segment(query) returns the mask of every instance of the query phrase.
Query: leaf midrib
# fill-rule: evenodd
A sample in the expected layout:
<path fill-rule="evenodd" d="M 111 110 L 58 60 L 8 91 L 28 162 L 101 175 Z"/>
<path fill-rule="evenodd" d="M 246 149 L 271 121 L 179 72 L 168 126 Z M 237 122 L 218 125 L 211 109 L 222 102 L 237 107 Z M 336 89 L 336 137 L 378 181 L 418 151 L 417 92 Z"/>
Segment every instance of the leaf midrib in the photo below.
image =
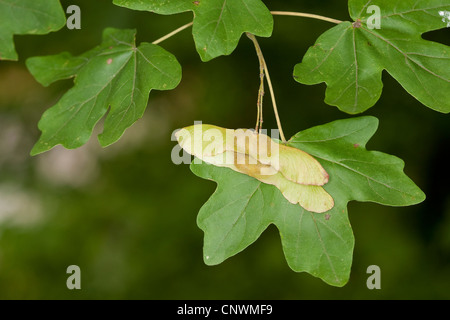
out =
<path fill-rule="evenodd" d="M 260 181 L 255 189 L 248 198 L 243 209 L 241 211 L 239 215 L 236 219 L 237 220 L 233 221 L 232 225 L 219 243 L 219 244 L 213 252 L 212 255 L 215 256 L 217 252 L 223 245 L 225 241 L 235 227 L 239 220 L 245 215 L 246 211 L 247 208 L 251 200 L 254 196 L 255 194 L 259 189 L 259 192 L 261 187 L 261 183 Z M 237 199 L 231 203 L 234 203 L 242 199 L 244 199 L 247 197 L 244 197 Z M 214 214 L 218 212 L 218 210 L 214 212 Z M 222 207 L 220 210 L 224 209 Z"/>
<path fill-rule="evenodd" d="M 317 235 L 320 243 L 322 247 L 323 252 L 327 258 L 327 260 L 330 266 L 336 282 L 339 282 L 339 279 L 337 275 L 336 271 L 326 248 L 325 244 L 323 240 L 319 229 L 315 218 L 312 212 L 309 212 L 314 223 Z"/>
<path fill-rule="evenodd" d="M 437 78 L 450 83 L 450 80 L 446 79 L 423 66 L 410 57 L 407 53 L 402 50 L 390 41 L 382 36 L 374 32 L 372 32 L 367 29 L 363 27 L 362 28 L 362 29 L 379 39 L 383 41 L 404 56 L 405 58 L 409 60 L 417 66 L 419 67 L 433 76 Z"/>
<path fill-rule="evenodd" d="M 87 103 L 93 99 L 97 99 L 100 94 L 109 86 L 110 86 L 112 82 L 116 77 L 125 67 L 128 63 L 132 56 L 131 54 L 129 57 L 123 64 L 117 72 L 112 75 L 112 76 L 101 89 L 100 89 L 92 96 L 80 103 L 76 111 L 56 130 L 55 130 L 54 134 L 47 139 L 47 141 L 49 141 L 53 139 L 78 113 L 86 104 Z M 93 108 L 94 108 L 96 103 L 94 103 Z"/>
<path fill-rule="evenodd" d="M 386 188 L 391 189 L 400 193 L 401 194 L 407 195 L 412 197 L 416 197 L 413 195 L 404 191 L 400 190 L 385 183 L 377 180 L 357 170 L 338 161 L 336 161 L 318 156 L 314 154 L 313 155 L 313 156 L 320 159 L 342 167 L 353 172 L 362 176 L 374 182 L 386 187 Z M 359 162 L 358 160 L 354 160 L 352 161 Z"/>
<path fill-rule="evenodd" d="M 367 127 L 369 127 L 369 125 L 365 125 L 367 126 L 362 127 L 350 132 L 340 136 L 334 137 L 328 139 L 316 140 L 306 140 L 308 141 L 302 140 L 293 140 L 295 141 L 291 140 L 294 139 L 298 136 L 296 135 L 294 135 L 289 141 L 290 143 L 288 144 L 295 143 L 309 143 L 326 142 L 341 139 L 352 135 L 358 132 L 367 130 Z M 300 134 L 302 134 L 301 131 Z"/>

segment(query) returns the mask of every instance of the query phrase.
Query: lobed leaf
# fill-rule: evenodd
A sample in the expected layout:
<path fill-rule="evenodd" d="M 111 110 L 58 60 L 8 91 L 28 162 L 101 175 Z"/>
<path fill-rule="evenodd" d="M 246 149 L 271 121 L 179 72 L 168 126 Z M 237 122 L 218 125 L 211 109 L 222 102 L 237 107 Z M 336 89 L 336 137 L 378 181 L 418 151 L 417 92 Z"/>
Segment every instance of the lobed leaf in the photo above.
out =
<path fill-rule="evenodd" d="M 316 213 L 310 212 L 297 205 L 290 204 L 277 188 L 249 176 L 234 171 L 228 168 L 222 168 L 207 164 L 191 164 L 191 170 L 199 177 L 217 182 L 217 189 L 200 210 L 197 221 L 199 226 L 204 232 L 204 259 L 206 264 L 215 265 L 238 253 L 254 242 L 270 224 L 274 224 L 279 230 L 284 253 L 289 266 L 296 272 L 307 272 L 334 286 L 343 286 L 349 280 L 354 242 L 354 238 L 348 217 L 347 205 L 350 200 L 374 202 L 387 205 L 403 206 L 416 204 L 424 200 L 426 195 L 403 173 L 404 164 L 400 159 L 380 152 L 366 150 L 365 145 L 375 132 L 379 121 L 373 117 L 362 117 L 337 121 L 303 131 L 296 135 L 288 142 L 289 146 L 302 149 L 315 157 L 329 174 L 329 181 L 323 188 L 334 198 L 335 206 L 325 213 Z"/>
<path fill-rule="evenodd" d="M 74 86 L 59 100 L 57 104 L 46 111 L 39 122 L 39 128 L 43 133 L 31 152 L 33 156 L 46 151 L 58 144 L 70 149 L 79 147 L 87 142 L 91 135 L 95 126 L 103 116 L 107 113 L 102 134 L 98 137 L 101 145 L 105 147 L 117 141 L 128 127 L 141 118 L 147 106 L 149 93 L 152 89 L 163 90 L 169 90 L 175 88 L 181 80 L 181 67 L 174 56 L 157 45 L 143 43 L 137 48 L 135 44 L 135 30 L 121 30 L 109 28 L 104 31 L 102 44 L 80 56 L 74 57 L 68 53 L 63 53 L 53 56 L 31 58 L 27 60 L 27 66 L 35 78 L 44 85 L 48 85 L 53 82 L 62 79 L 75 77 Z"/>
<path fill-rule="evenodd" d="M 325 102 L 351 114 L 361 113 L 374 105 L 382 94 L 382 71 L 385 70 L 393 77 L 414 97 L 429 108 L 445 113 L 450 112 L 450 49 L 446 45 L 422 39 L 421 35 L 426 32 L 448 27 L 448 21 L 443 17 L 443 13 L 450 13 L 450 5 L 448 0 L 349 0 L 349 10 L 354 23 L 344 22 L 327 31 L 318 38 L 315 45 L 308 50 L 301 63 L 296 65 L 293 76 L 298 82 L 311 85 L 323 82 L 327 84 Z M 374 5 L 381 9 L 380 29 L 371 29 L 370 20 L 372 13 L 366 9 Z"/>
<path fill-rule="evenodd" d="M 208 61 L 220 55 L 228 55 L 232 53 L 236 47 L 243 32 L 249 32 L 257 36 L 266 37 L 271 37 L 273 26 L 273 18 L 269 11 L 261 0 L 201 0 L 197 1 L 185 0 L 113 0 L 114 4 L 136 10 L 149 11 L 161 14 L 174 14 L 189 11 L 194 13 L 193 35 L 197 50 L 200 56 L 203 61 Z"/>

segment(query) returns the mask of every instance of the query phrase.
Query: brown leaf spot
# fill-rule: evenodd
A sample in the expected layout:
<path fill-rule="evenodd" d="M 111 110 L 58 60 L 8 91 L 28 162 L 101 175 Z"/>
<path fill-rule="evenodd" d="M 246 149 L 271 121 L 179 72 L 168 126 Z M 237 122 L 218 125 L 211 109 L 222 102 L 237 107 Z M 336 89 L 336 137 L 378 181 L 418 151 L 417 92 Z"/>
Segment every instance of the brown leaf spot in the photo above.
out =
<path fill-rule="evenodd" d="M 110 65 L 113 61 L 110 57 L 107 61 L 107 64 Z"/>
<path fill-rule="evenodd" d="M 327 222 L 330 218 L 330 214 L 326 214 L 325 216 L 325 220 L 327 220 Z"/>
<path fill-rule="evenodd" d="M 193 1 L 192 3 L 197 6 L 200 4 L 200 1 Z"/>
<path fill-rule="evenodd" d="M 352 145 L 355 147 L 353 148 L 359 148 L 359 146 L 361 145 L 357 144 Z"/>

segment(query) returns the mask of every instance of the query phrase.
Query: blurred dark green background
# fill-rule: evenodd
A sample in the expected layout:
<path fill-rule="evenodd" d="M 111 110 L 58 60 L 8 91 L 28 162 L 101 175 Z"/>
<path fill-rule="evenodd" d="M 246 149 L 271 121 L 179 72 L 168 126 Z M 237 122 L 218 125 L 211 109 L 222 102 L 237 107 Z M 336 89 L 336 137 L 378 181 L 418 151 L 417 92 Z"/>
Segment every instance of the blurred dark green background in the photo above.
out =
<path fill-rule="evenodd" d="M 196 225 L 196 213 L 215 189 L 215 184 L 195 177 L 186 165 L 176 166 L 171 162 L 171 131 L 192 124 L 196 120 L 231 128 L 254 127 L 259 76 L 258 63 L 251 43 L 245 36 L 232 56 L 219 58 L 207 63 L 201 63 L 188 30 L 162 43 L 163 47 L 176 55 L 183 67 L 183 80 L 177 89 L 169 92 L 151 92 L 149 106 L 144 117 L 128 130 L 120 141 L 107 149 L 100 149 L 95 136 L 82 148 L 69 151 L 59 147 L 45 154 L 31 158 L 28 153 L 39 135 L 37 123 L 42 113 L 54 104 L 73 83 L 69 79 L 44 88 L 34 80 L 25 67 L 25 60 L 32 56 L 54 54 L 65 51 L 78 55 L 100 43 L 102 30 L 107 27 L 138 28 L 138 41 L 150 42 L 191 20 L 192 14 L 162 16 L 115 7 L 110 0 L 62 0 L 63 8 L 75 3 L 82 9 L 82 30 L 65 29 L 45 36 L 15 36 L 20 62 L 0 62 L 0 299 L 348 299 L 450 299 L 450 201 L 449 174 L 450 118 L 423 106 L 405 92 L 387 73 L 383 74 L 385 85 L 382 99 L 364 115 L 374 115 L 380 119 L 380 128 L 367 147 L 401 157 L 406 163 L 405 171 L 427 194 L 427 201 L 414 207 L 394 208 L 368 203 L 351 203 L 349 210 L 356 241 L 352 271 L 349 283 L 344 288 L 333 288 L 308 274 L 292 272 L 285 262 L 277 229 L 272 226 L 249 248 L 218 266 L 208 267 L 202 261 L 202 232 Z M 306 86 L 296 83 L 292 77 L 293 67 L 319 35 L 333 25 L 326 22 L 292 17 L 276 17 L 273 38 L 260 40 L 273 80 L 285 133 L 288 137 L 307 128 L 349 116 L 323 103 L 325 85 Z M 348 20 L 346 1 L 288 0 L 265 0 L 270 9 L 316 13 L 343 20 Z M 81 266 L 82 290 L 69 291 L 66 286 L 66 268 L 73 264 Z M 368 290 L 366 268 L 373 263 L 381 268 L 381 290 Z M 264 128 L 276 128 L 270 101 L 266 98 Z M 426 34 L 426 38 L 449 44 L 449 29 Z"/>

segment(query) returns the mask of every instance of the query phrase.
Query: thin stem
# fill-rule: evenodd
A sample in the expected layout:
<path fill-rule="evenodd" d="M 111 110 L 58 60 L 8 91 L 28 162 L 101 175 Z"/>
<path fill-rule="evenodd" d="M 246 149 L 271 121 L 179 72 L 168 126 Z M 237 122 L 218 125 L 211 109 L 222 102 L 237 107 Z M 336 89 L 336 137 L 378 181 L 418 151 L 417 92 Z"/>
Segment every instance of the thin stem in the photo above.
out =
<path fill-rule="evenodd" d="M 261 70 L 265 75 L 269 88 L 270 93 L 271 95 L 272 103 L 279 132 L 280 132 L 280 136 L 283 142 L 287 142 L 286 141 L 282 128 L 280 118 L 278 112 L 275 96 L 270 76 L 267 65 L 264 58 L 262 51 L 257 40 L 253 34 L 247 33 L 245 34 L 251 39 L 254 44 L 260 63 L 262 67 Z M 262 110 L 262 106 L 261 104 L 261 108 Z M 262 104 L 262 99 L 261 102 Z"/>
<path fill-rule="evenodd" d="M 168 34 L 153 42 L 151 43 L 157 45 L 158 44 L 164 41 L 182 31 L 192 26 L 193 24 L 193 22 L 191 22 L 189 23 L 184 25 Z"/>
<path fill-rule="evenodd" d="M 267 70 L 267 66 L 265 63 L 265 73 L 271 96 L 273 107 L 277 123 L 278 128 L 280 132 L 280 136 L 282 140 L 282 142 L 286 142 L 286 141 L 282 128 L 281 123 L 278 112 L 277 107 L 275 96 L 271 80 L 268 69 Z"/>
<path fill-rule="evenodd" d="M 265 64 L 260 46 L 253 35 L 249 33 L 245 33 L 253 42 L 254 43 L 258 58 L 259 62 L 260 76 L 260 85 L 258 93 L 257 108 L 257 119 L 255 128 L 255 132 L 259 132 L 262 128 L 263 120 L 263 104 L 264 88 Z"/>
<path fill-rule="evenodd" d="M 257 110 L 257 116 L 255 128 L 255 132 L 260 132 L 260 130 L 262 126 L 261 112 L 262 110 L 262 98 L 260 93 L 259 94 L 258 92 Z M 263 81 L 260 85 L 260 87 L 259 92 L 262 92 L 261 91 L 261 86 L 263 86 Z"/>
<path fill-rule="evenodd" d="M 259 111 L 257 119 L 257 127 L 258 125 L 256 132 L 260 132 L 262 128 L 263 120 L 263 98 L 265 93 L 264 90 L 264 70 L 262 66 L 260 69 L 260 87 L 258 93 L 258 111 Z"/>
<path fill-rule="evenodd" d="M 276 15 L 291 16 L 302 17 L 311 18 L 325 21 L 337 24 L 340 24 L 342 21 L 335 19 L 319 15 L 313 14 L 296 12 L 278 11 L 271 11 L 271 15 Z"/>

